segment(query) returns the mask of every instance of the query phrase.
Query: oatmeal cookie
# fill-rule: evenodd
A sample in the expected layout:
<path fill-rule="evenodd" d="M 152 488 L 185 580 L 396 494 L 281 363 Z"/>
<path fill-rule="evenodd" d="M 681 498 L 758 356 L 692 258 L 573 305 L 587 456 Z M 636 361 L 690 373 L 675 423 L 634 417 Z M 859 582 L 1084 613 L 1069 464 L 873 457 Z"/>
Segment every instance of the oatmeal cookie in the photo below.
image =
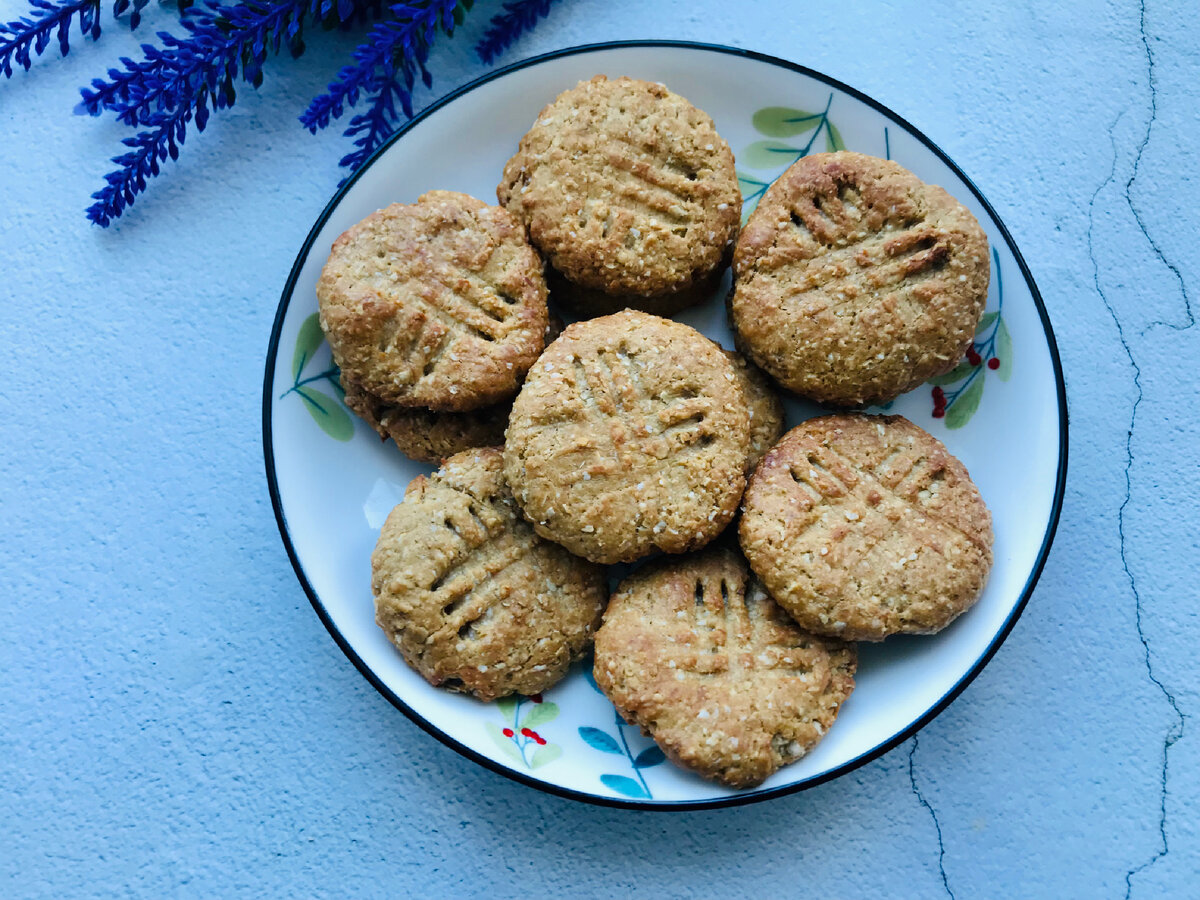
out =
<path fill-rule="evenodd" d="M 744 487 L 744 470 L 749 448 L 749 415 L 732 366 L 718 346 L 689 326 L 632 310 L 570 325 L 536 362 L 514 404 L 506 433 L 504 470 L 525 515 L 538 533 L 595 562 L 632 561 L 657 550 L 678 553 L 697 548 L 717 536 L 732 517 Z"/>
<path fill-rule="evenodd" d="M 497 193 L 498 200 L 526 225 L 530 239 L 571 287 L 554 295 L 588 315 L 611 313 L 629 307 L 664 314 L 707 298 L 731 252 L 740 220 L 741 200 L 732 153 L 708 116 L 660 84 L 624 78 L 609 80 L 602 74 L 559 95 L 541 113 L 506 166 Z"/>
<path fill-rule="evenodd" d="M 784 411 L 782 400 L 763 373 L 740 353 L 722 349 L 725 356 L 732 363 L 737 382 L 747 405 L 750 423 L 750 450 L 747 458 L 746 473 L 748 477 L 765 454 L 783 433 Z"/>
<path fill-rule="evenodd" d="M 700 553 L 650 564 L 622 581 L 613 597 L 595 639 L 594 678 L 625 719 L 642 727 L 674 762 L 735 788 L 754 787 L 784 765 L 803 757 L 825 735 L 854 686 L 857 656 L 853 645 L 805 633 L 786 615 L 751 576 L 739 553 L 726 549 L 709 549 Z"/>
<path fill-rule="evenodd" d="M 538 537 L 521 517 L 503 477 L 500 449 L 484 448 L 455 455 L 431 476 L 415 478 L 383 526 L 372 560 L 372 582 L 377 622 L 411 666 L 433 685 L 472 694 L 485 701 L 512 693 L 534 694 L 553 686 L 588 648 L 607 599 L 603 570 Z"/>
<path fill-rule="evenodd" d="M 807 630 L 852 640 L 878 641 L 894 633 L 931 633 L 942 629 L 979 599 L 992 563 L 991 516 L 962 463 L 950 454 L 939 440 L 901 416 L 831 415 L 808 420 L 787 433 L 756 468 L 746 492 L 739 528 L 740 543 L 751 565 L 773 597 Z"/>
<path fill-rule="evenodd" d="M 446 458 L 471 448 L 497 446 L 503 443 L 504 433 L 511 407 L 511 400 L 464 412 L 440 412 L 421 407 L 404 407 L 383 403 L 342 374 L 341 380 L 346 405 L 372 427 L 384 441 L 391 439 L 399 450 L 411 459 L 437 464 Z"/>
<path fill-rule="evenodd" d="M 448 411 L 475 409 L 513 396 L 529 366 L 542 350 L 547 318 L 547 294 L 540 257 L 526 242 L 522 226 L 506 211 L 460 193 L 433 190 L 411 205 L 395 204 L 374 213 L 337 238 L 317 285 L 321 325 L 329 341 L 335 361 L 345 375 L 383 403 Z"/>
<path fill-rule="evenodd" d="M 372 427 L 384 441 L 391 439 L 399 450 L 411 459 L 437 464 L 446 458 L 471 448 L 496 446 L 503 443 L 505 429 L 512 406 L 511 399 L 492 405 L 461 413 L 433 411 L 422 407 L 403 407 L 384 403 L 361 388 L 343 373 L 341 379 L 346 405 Z M 547 345 L 560 334 L 565 326 L 559 317 L 552 315 L 544 337 Z"/>
<path fill-rule="evenodd" d="M 925 184 L 895 162 L 844 151 L 801 157 L 769 188 L 740 235 L 734 259 L 734 290 L 730 296 L 731 318 L 739 348 L 785 388 L 819 402 L 845 406 L 883 403 L 956 366 L 970 344 L 985 305 L 989 279 L 989 252 L 986 238 L 974 216 L 942 188 Z"/>

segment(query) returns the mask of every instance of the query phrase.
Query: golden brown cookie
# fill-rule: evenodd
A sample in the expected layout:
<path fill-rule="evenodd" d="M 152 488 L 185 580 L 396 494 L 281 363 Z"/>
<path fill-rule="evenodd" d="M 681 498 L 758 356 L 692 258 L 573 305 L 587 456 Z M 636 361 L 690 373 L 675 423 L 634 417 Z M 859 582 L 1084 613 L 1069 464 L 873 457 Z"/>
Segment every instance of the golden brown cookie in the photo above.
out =
<path fill-rule="evenodd" d="M 738 386 L 742 391 L 748 409 L 750 425 L 750 449 L 746 466 L 746 475 L 749 476 L 762 458 L 783 433 L 784 411 L 782 400 L 763 373 L 740 353 L 723 349 L 723 353 L 732 364 Z"/>
<path fill-rule="evenodd" d="M 573 283 L 564 278 L 549 266 L 546 273 L 548 287 L 552 301 L 571 311 L 576 318 L 588 318 L 611 314 L 627 308 L 637 309 L 666 317 L 692 306 L 708 301 L 718 289 L 725 271 L 725 263 L 706 277 L 698 279 L 688 287 L 672 293 L 646 298 L 623 294 L 612 294 Z"/>
<path fill-rule="evenodd" d="M 482 408 L 461 413 L 433 411 L 422 407 L 404 407 L 383 403 L 342 374 L 341 379 L 346 405 L 372 427 L 384 441 L 391 439 L 399 450 L 412 459 L 436 464 L 448 457 L 471 448 L 502 445 L 509 414 L 512 406 L 511 399 Z M 559 316 L 551 315 L 544 339 L 548 345 L 560 334 L 565 326 Z"/>
<path fill-rule="evenodd" d="M 734 260 L 735 282 L 729 303 L 739 348 L 786 388 L 815 401 L 844 406 L 883 403 L 958 364 L 970 343 L 985 305 L 989 278 L 988 240 L 973 215 L 940 187 L 928 185 L 894 162 L 845 151 L 801 157 L 769 188 L 740 235 Z"/>
<path fill-rule="evenodd" d="M 658 550 L 676 554 L 701 546 L 717 535 L 732 517 L 744 487 L 744 467 L 749 445 L 749 417 L 731 365 L 718 346 L 689 326 L 632 310 L 570 325 L 535 364 L 513 406 L 504 444 L 505 473 L 526 516 L 538 533 L 595 562 L 631 561 Z"/>
<path fill-rule="evenodd" d="M 979 599 L 992 563 L 991 516 L 964 466 L 937 439 L 901 416 L 832 415 L 811 419 L 791 430 L 766 456 L 753 474 L 745 496 L 739 530 L 740 543 L 753 569 L 776 600 L 807 630 L 848 639 L 877 641 L 896 633 L 933 633 L 943 628 Z"/>
<path fill-rule="evenodd" d="M 512 693 L 534 694 L 551 687 L 587 649 L 607 599 L 603 570 L 536 536 L 522 518 L 503 479 L 500 449 L 486 448 L 464 452 L 447 460 L 435 474 L 414 479 L 384 525 L 372 558 L 372 582 L 377 622 L 412 666 L 433 685 L 469 693 L 485 701 Z"/>
<path fill-rule="evenodd" d="M 772 600 L 751 576 L 739 553 L 726 549 L 710 549 L 700 553 L 647 565 L 623 581 L 612 598 L 596 637 L 594 675 L 597 683 L 627 721 L 641 726 L 673 761 L 732 787 L 754 787 L 781 767 L 802 757 L 824 736 L 853 687 L 857 661 L 854 645 L 804 633 Z"/>
<path fill-rule="evenodd" d="M 391 439 L 399 450 L 411 459 L 437 464 L 446 458 L 471 448 L 502 445 L 512 401 L 506 401 L 466 412 L 440 412 L 421 407 L 404 407 L 382 403 L 342 375 L 345 404 L 372 427 L 384 441 Z"/>
<path fill-rule="evenodd" d="M 506 211 L 460 193 L 433 190 L 411 205 L 394 204 L 367 217 L 338 238 L 317 284 L 321 323 L 341 372 L 383 403 L 448 411 L 476 409 L 513 396 L 525 372 L 543 349 L 543 335 L 547 324 L 546 291 L 541 260 L 525 239 L 522 226 Z"/>
<path fill-rule="evenodd" d="M 623 78 L 612 80 L 600 75 L 561 94 L 542 111 L 508 163 L 497 191 L 498 201 L 526 224 L 531 241 L 573 288 L 554 295 L 589 315 L 615 312 L 628 306 L 664 314 L 707 298 L 731 252 L 740 219 L 741 202 L 733 156 L 709 116 L 660 84 Z"/>

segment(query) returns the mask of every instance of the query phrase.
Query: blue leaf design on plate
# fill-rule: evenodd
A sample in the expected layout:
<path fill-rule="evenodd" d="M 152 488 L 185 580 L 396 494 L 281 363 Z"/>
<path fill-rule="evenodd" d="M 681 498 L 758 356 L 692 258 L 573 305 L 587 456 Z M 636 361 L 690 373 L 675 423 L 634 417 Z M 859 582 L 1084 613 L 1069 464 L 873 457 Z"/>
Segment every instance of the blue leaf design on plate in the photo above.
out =
<path fill-rule="evenodd" d="M 658 765 L 665 761 L 665 755 L 658 745 L 653 745 L 641 752 L 633 762 L 634 767 L 639 769 L 646 768 Z"/>
<path fill-rule="evenodd" d="M 581 738 L 593 748 L 606 753 L 621 755 L 622 751 L 616 739 L 602 730 L 592 727 L 581 727 L 577 730 Z"/>
<path fill-rule="evenodd" d="M 645 798 L 649 796 L 639 783 L 632 779 L 624 776 L 608 774 L 600 775 L 601 782 L 611 789 L 628 797 L 635 798 Z"/>

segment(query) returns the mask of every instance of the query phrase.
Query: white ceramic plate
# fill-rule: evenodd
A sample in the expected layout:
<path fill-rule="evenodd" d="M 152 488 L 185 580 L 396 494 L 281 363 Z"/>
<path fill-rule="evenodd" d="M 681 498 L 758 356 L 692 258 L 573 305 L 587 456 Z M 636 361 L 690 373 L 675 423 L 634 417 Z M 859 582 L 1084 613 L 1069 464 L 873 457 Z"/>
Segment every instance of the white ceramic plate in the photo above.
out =
<path fill-rule="evenodd" d="M 730 48 L 661 42 L 585 46 L 525 61 L 481 79 L 431 107 L 392 139 L 338 192 L 317 221 L 296 260 L 280 302 L 267 356 L 263 411 L 267 477 L 282 537 L 302 585 L 331 634 L 372 684 L 424 729 L 477 762 L 527 784 L 567 796 L 613 805 L 667 808 L 725 805 L 776 796 L 827 780 L 875 758 L 909 736 L 946 706 L 981 669 L 1008 633 L 1033 589 L 1057 522 L 1066 470 L 1066 415 L 1062 376 L 1049 322 L 1030 275 L 1005 228 L 973 185 L 931 142 L 898 116 L 844 85 L 790 63 Z M 994 249 L 988 311 L 975 344 L 981 364 L 965 363 L 938 386 L 947 410 L 935 418 L 934 386 L 923 386 L 890 405 L 940 438 L 966 464 L 994 515 L 995 567 L 980 602 L 939 635 L 861 645 L 857 688 L 826 738 L 804 759 L 781 770 L 756 791 L 732 791 L 672 766 L 636 728 L 623 725 L 580 666 L 543 698 L 517 698 L 488 705 L 431 687 L 410 669 L 373 621 L 369 558 L 382 522 L 410 479 L 430 467 L 409 461 L 344 409 L 316 319 L 315 282 L 333 239 L 357 221 L 390 202 L 411 202 L 429 188 L 461 190 L 492 202 L 502 167 L 541 108 L 561 91 L 599 72 L 660 81 L 710 114 L 735 152 L 748 210 L 768 183 L 800 154 L 841 147 L 896 159 L 926 181 L 944 186 L 979 218 Z M 723 288 L 708 304 L 678 316 L 727 346 L 733 345 L 724 321 Z M 789 405 L 789 426 L 815 413 L 817 407 L 797 402 Z"/>

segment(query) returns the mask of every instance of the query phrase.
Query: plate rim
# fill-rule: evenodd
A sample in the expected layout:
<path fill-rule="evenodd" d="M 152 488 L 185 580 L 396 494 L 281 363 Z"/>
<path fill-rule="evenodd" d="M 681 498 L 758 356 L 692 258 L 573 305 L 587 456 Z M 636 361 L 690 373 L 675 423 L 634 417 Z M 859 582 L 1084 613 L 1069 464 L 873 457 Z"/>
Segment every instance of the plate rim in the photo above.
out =
<path fill-rule="evenodd" d="M 797 793 L 838 778 L 879 758 L 915 735 L 949 706 L 983 670 L 1007 638 L 1026 607 L 1040 577 L 1056 533 L 1064 499 L 1067 473 L 1069 415 L 1063 370 L 1054 331 L 1038 287 L 1006 225 L 976 185 L 942 149 L 913 124 L 883 104 L 849 85 L 806 66 L 764 53 L 725 45 L 684 40 L 636 39 L 581 44 L 522 59 L 474 79 L 436 100 L 394 133 L 366 161 L 339 186 L 310 229 L 288 273 L 270 333 L 263 380 L 262 439 L 268 491 L 282 542 L 295 574 L 319 619 L 335 642 L 362 675 L 382 695 L 418 727 L 471 761 L 514 781 L 550 794 L 603 807 L 667 812 L 740 806 Z M 896 735 L 829 771 L 789 785 L 708 799 L 663 801 L 605 797 L 546 782 L 500 764 L 450 736 L 415 711 L 374 673 L 340 632 L 309 582 L 290 537 L 276 476 L 271 429 L 275 371 L 281 333 L 299 275 L 320 231 L 350 188 L 393 145 L 427 117 L 464 94 L 515 71 L 560 58 L 591 52 L 629 48 L 664 48 L 702 50 L 745 58 L 797 72 L 848 94 L 903 127 L 961 179 L 994 222 L 1028 286 L 1044 332 L 1054 374 L 1058 409 L 1059 451 L 1054 494 L 1041 545 L 1017 603 L 981 655 L 971 665 L 967 672 L 929 709 Z"/>

